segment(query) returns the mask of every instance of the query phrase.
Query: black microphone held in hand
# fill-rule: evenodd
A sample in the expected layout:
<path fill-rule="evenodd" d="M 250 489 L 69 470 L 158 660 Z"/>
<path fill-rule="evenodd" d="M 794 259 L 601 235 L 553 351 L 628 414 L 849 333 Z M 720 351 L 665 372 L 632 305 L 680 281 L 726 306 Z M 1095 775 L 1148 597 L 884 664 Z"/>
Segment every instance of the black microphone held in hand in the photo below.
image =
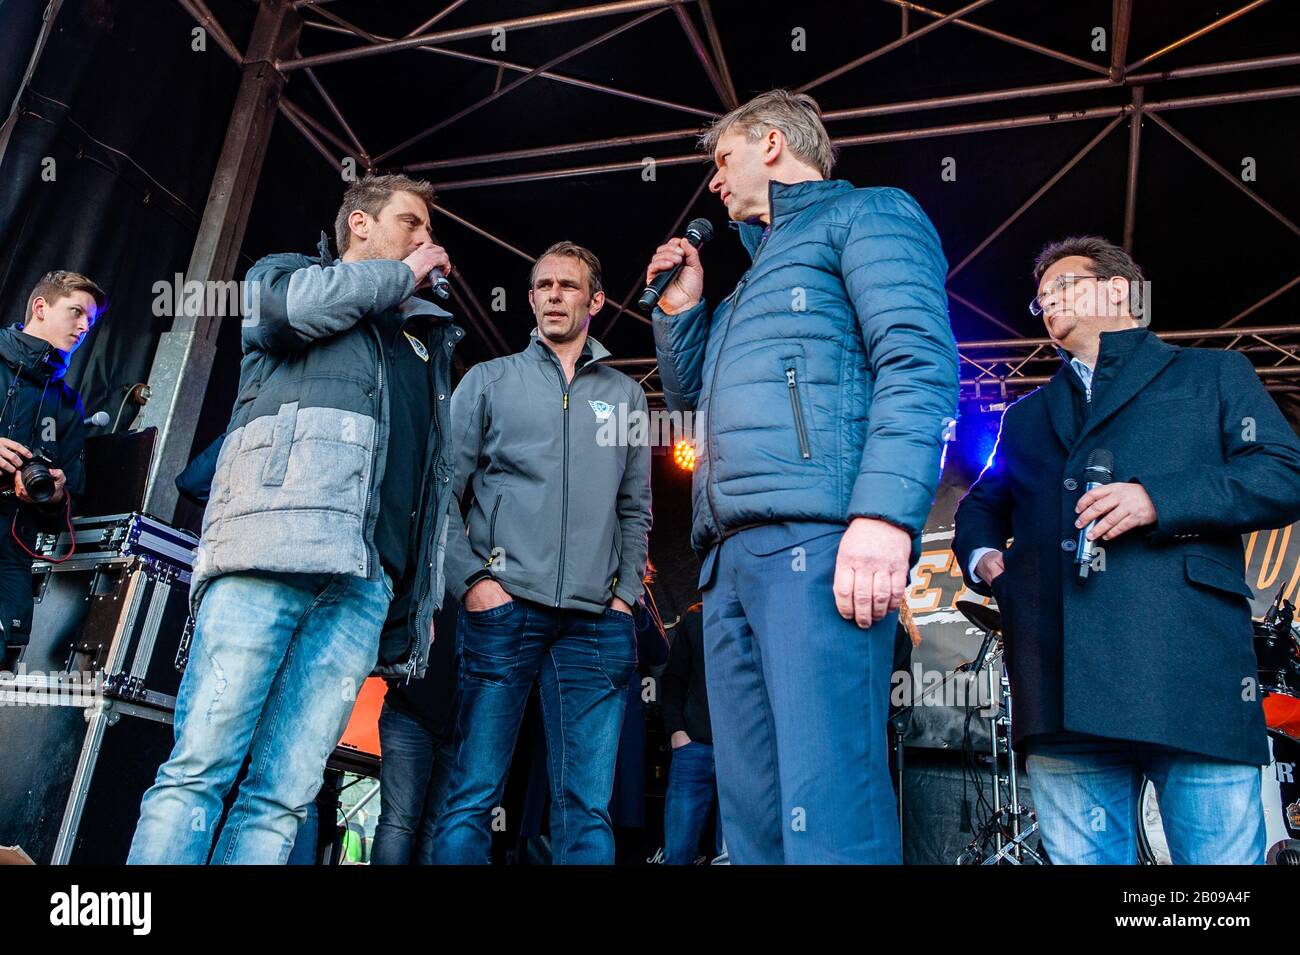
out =
<path fill-rule="evenodd" d="M 1084 493 L 1109 484 L 1113 481 L 1114 457 L 1110 451 L 1103 449 L 1095 449 L 1089 456 L 1084 475 L 1085 482 Z M 1088 533 L 1096 527 L 1096 518 L 1080 530 L 1076 549 L 1075 562 L 1079 567 L 1078 578 L 1086 578 L 1096 555 L 1096 541 L 1088 539 Z"/>
<path fill-rule="evenodd" d="M 644 290 L 638 301 L 638 306 L 643 313 L 650 313 L 657 304 L 662 293 L 679 273 L 685 263 L 680 263 L 673 268 L 657 275 L 651 283 Z M 698 249 L 713 237 L 713 227 L 707 219 L 697 218 L 688 223 L 685 238 L 692 246 Z"/>

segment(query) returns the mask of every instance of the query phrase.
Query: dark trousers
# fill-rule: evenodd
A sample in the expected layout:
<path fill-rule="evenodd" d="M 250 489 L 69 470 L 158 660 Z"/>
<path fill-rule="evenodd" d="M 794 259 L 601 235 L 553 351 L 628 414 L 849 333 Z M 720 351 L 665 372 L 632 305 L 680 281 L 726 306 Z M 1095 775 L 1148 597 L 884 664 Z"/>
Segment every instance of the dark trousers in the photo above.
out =
<path fill-rule="evenodd" d="M 381 711 L 379 729 L 381 752 L 380 783 L 381 813 L 377 824 L 370 861 L 376 865 L 433 864 L 433 829 L 447 791 L 454 751 L 451 741 L 436 737 L 422 722 L 386 704 Z"/>
<path fill-rule="evenodd" d="M 554 863 L 613 864 L 614 842 L 608 809 L 628 683 L 637 663 L 632 616 L 608 608 L 602 613 L 555 608 L 517 598 L 496 608 L 478 612 L 462 611 L 459 634 L 462 653 L 454 762 L 449 790 L 434 833 L 434 860 L 439 864 L 487 864 L 493 827 L 508 828 L 501 799 L 524 708 L 533 682 L 538 681 L 547 746 L 552 802 L 550 833 Z"/>
<path fill-rule="evenodd" d="M 736 864 L 829 863 L 901 864 L 900 832 L 886 753 L 886 719 L 898 613 L 894 612 L 864 631 L 838 614 L 831 586 L 843 528 L 828 525 L 772 524 L 741 530 L 715 546 L 716 567 L 712 585 L 704 590 L 704 630 L 707 684 L 723 827 L 730 860 Z"/>
<path fill-rule="evenodd" d="M 717 794 L 712 745 L 693 741 L 673 750 L 664 810 L 664 862 L 669 865 L 688 865 L 694 862 L 698 854 L 701 835 L 717 802 Z M 713 855 L 721 854 L 722 829 L 718 826 Z"/>

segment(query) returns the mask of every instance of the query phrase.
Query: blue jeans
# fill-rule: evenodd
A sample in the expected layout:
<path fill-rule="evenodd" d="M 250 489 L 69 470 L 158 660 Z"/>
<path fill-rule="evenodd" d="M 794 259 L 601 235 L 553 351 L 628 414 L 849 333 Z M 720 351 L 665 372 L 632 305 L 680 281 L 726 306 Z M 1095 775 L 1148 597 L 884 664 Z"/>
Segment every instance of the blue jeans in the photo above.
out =
<path fill-rule="evenodd" d="M 418 720 L 384 703 L 379 722 L 381 752 L 380 783 L 382 804 L 371 853 L 371 863 L 377 865 L 432 864 L 433 828 L 447 791 L 454 748 L 449 741 L 439 739 Z"/>
<path fill-rule="evenodd" d="M 695 860 L 699 849 L 700 837 L 716 801 L 713 745 L 692 741 L 672 750 L 670 771 L 664 806 L 664 862 L 669 865 L 691 865 Z M 721 853 L 721 828 L 719 824 L 714 855 Z"/>
<path fill-rule="evenodd" d="M 608 608 L 602 613 L 553 608 L 519 598 L 485 611 L 461 613 L 459 624 L 461 659 L 455 757 L 448 793 L 434 832 L 434 861 L 438 864 L 488 864 L 492 827 L 499 823 L 506 777 L 530 688 L 537 679 L 546 738 L 552 799 L 551 816 L 552 859 L 555 864 L 613 864 L 614 844 L 608 807 L 628 683 L 637 663 L 632 616 Z"/>
<path fill-rule="evenodd" d="M 764 525 L 739 531 L 715 546 L 705 561 L 715 561 L 712 584 L 703 593 L 706 673 L 722 820 L 730 859 L 735 864 L 901 864 L 900 830 L 889 771 L 886 724 L 897 615 L 892 612 L 866 631 L 838 615 L 831 586 L 843 527 L 795 524 Z"/>
<path fill-rule="evenodd" d="M 322 785 L 325 763 L 344 731 L 359 688 L 376 663 L 380 636 L 393 590 L 386 574 L 375 581 L 353 576 L 244 573 L 222 576 L 210 583 L 199 608 L 189 663 L 179 689 L 175 717 L 175 747 L 144 797 L 128 860 L 135 864 L 202 864 L 208 861 L 232 864 L 281 864 L 286 861 L 307 808 Z M 222 803 L 251 749 L 251 764 L 212 852 L 213 831 L 221 817 Z"/>
<path fill-rule="evenodd" d="M 1067 738 L 1027 740 L 1027 766 L 1043 842 L 1053 864 L 1136 864 L 1138 860 L 1136 834 L 1139 794 L 1144 774 L 1153 781 L 1172 861 L 1176 864 L 1263 864 L 1265 857 L 1265 825 L 1261 799 L 1260 767 L 1227 762 L 1152 744 L 1089 737 Z"/>

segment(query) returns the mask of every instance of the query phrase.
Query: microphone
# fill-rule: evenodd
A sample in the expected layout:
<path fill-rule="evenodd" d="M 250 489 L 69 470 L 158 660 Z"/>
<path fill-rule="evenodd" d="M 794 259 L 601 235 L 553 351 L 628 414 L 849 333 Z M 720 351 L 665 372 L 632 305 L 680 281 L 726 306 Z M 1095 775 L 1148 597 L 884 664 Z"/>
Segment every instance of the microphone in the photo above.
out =
<path fill-rule="evenodd" d="M 438 298 L 442 300 L 447 300 L 450 295 L 450 288 L 449 283 L 443 274 L 441 268 L 433 268 L 429 274 L 428 279 L 432 293 Z"/>
<path fill-rule="evenodd" d="M 638 301 L 638 306 L 643 313 L 649 314 L 657 304 L 663 292 L 679 273 L 684 262 L 667 271 L 662 272 L 646 287 Z M 685 237 L 690 244 L 697 249 L 713 237 L 713 227 L 706 218 L 696 218 L 688 224 Z"/>
<path fill-rule="evenodd" d="M 87 426 L 100 427 L 107 426 L 110 422 L 110 418 L 107 412 L 101 410 L 88 418 L 84 419 L 83 424 Z"/>
<path fill-rule="evenodd" d="M 1114 457 L 1110 451 L 1103 449 L 1096 449 L 1090 453 L 1084 474 L 1085 482 L 1084 493 L 1106 485 L 1113 481 Z M 1096 541 L 1088 539 L 1087 535 L 1096 526 L 1096 518 L 1080 530 L 1076 550 L 1075 562 L 1079 567 L 1078 577 L 1082 579 L 1088 576 L 1091 564 L 1095 557 Z"/>

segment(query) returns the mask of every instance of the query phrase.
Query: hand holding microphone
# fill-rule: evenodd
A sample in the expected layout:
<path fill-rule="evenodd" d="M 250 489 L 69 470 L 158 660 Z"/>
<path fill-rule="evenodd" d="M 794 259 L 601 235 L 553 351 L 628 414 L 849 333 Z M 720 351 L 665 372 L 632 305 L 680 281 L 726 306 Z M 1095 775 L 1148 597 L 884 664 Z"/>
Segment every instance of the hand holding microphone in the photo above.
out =
<path fill-rule="evenodd" d="M 647 270 L 646 276 L 647 286 L 637 303 L 642 312 L 649 313 L 657 305 L 665 313 L 671 315 L 692 307 L 699 302 L 703 294 L 703 271 L 698 249 L 712 237 L 713 229 L 707 219 L 697 218 L 688 224 L 685 238 L 673 238 L 657 248 Z"/>
<path fill-rule="evenodd" d="M 1104 449 L 1095 449 L 1090 453 L 1085 471 L 1085 492 L 1075 510 L 1081 514 L 1076 523 L 1080 530 L 1075 555 L 1075 561 L 1078 566 L 1078 577 L 1087 578 L 1092 562 L 1096 557 L 1095 538 L 1096 516 L 1085 522 L 1080 510 L 1084 506 L 1083 499 L 1110 485 L 1113 478 L 1114 464 L 1113 453 Z"/>
<path fill-rule="evenodd" d="M 444 248 L 430 243 L 423 243 L 402 261 L 412 270 L 416 280 L 416 290 L 427 285 L 437 297 L 445 300 L 449 295 L 449 287 L 446 277 L 453 270 L 449 258 Z"/>
<path fill-rule="evenodd" d="M 1075 526 L 1081 529 L 1075 561 L 1080 564 L 1080 577 L 1087 577 L 1086 570 L 1095 556 L 1094 542 L 1101 540 L 1111 541 L 1132 529 L 1156 524 L 1158 516 L 1154 505 L 1142 484 L 1130 482 L 1110 483 L 1113 476 L 1113 457 L 1108 451 L 1096 450 L 1090 456 L 1085 476 L 1086 488 L 1076 507 L 1078 518 Z"/>

